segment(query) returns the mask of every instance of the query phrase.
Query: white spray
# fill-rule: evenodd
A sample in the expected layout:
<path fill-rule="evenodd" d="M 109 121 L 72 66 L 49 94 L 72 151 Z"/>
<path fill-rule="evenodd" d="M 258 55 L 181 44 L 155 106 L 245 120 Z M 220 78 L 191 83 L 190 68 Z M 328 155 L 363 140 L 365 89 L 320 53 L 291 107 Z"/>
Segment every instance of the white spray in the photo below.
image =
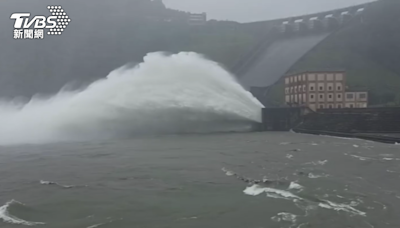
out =
<path fill-rule="evenodd" d="M 188 133 L 238 130 L 248 128 L 251 123 L 261 121 L 261 104 L 235 80 L 233 76 L 218 64 L 203 58 L 200 54 L 183 52 L 178 54 L 168 55 L 161 53 L 151 53 L 144 57 L 144 62 L 134 67 L 125 66 L 111 72 L 106 78 L 95 82 L 84 90 L 71 92 L 62 91 L 50 98 L 32 98 L 28 103 L 18 104 L 8 101 L 0 102 L 0 145 L 32 143 L 45 143 L 78 140 L 106 139 L 133 134 Z"/>

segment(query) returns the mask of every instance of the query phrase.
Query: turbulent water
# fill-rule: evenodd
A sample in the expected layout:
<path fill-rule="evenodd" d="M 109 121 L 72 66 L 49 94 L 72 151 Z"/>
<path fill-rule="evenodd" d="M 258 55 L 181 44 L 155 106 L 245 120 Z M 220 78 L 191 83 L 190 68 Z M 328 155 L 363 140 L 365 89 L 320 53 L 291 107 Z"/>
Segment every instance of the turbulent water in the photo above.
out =
<path fill-rule="evenodd" d="M 252 122 L 260 122 L 261 118 L 260 110 L 262 106 L 253 96 L 239 85 L 232 75 L 217 63 L 210 61 L 195 53 L 182 53 L 171 55 L 160 53 L 151 53 L 144 57 L 144 62 L 134 67 L 127 65 L 113 71 L 105 79 L 97 81 L 82 91 L 61 91 L 57 94 L 48 98 L 34 97 L 27 103 L 22 104 L 11 101 L 1 101 L 0 106 L 0 144 L 43 143 L 77 140 L 94 140 L 147 134 L 242 131 L 248 129 Z"/>
<path fill-rule="evenodd" d="M 400 146 L 373 142 L 289 133 L 219 133 L 215 134 L 162 135 L 121 140 L 84 142 L 80 143 L 55 143 L 47 145 L 32 145 L 0 147 L 0 228 L 9 228 L 33 226 L 39 228 L 130 228 L 134 227 L 153 228 L 203 228 L 207 227 L 250 228 L 340 228 L 344 227 L 365 228 L 390 228 L 399 227 L 400 199 Z"/>
<path fill-rule="evenodd" d="M 28 104 L 2 100 L 0 107 L 0 227 L 8 228 L 33 226 L 47 228 L 204 228 L 213 227 L 246 228 L 306 228 L 317 227 L 332 228 L 343 227 L 390 228 L 399 226 L 400 200 L 400 146 L 365 141 L 287 133 L 225 133 L 229 131 L 247 131 L 252 123 L 260 121 L 261 104 L 240 86 L 223 67 L 194 53 L 182 53 L 171 55 L 152 53 L 145 57 L 143 63 L 133 67 L 127 65 L 113 71 L 105 78 L 80 91 L 63 91 L 49 98 L 34 97 Z"/>

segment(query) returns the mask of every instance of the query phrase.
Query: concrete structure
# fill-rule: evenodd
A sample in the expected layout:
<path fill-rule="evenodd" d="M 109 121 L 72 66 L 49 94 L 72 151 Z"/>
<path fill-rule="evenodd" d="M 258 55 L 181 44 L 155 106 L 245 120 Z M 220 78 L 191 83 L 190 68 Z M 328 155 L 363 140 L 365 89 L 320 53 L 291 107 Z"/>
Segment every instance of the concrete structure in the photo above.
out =
<path fill-rule="evenodd" d="M 194 14 L 190 13 L 189 15 L 188 24 L 191 25 L 202 25 L 206 24 L 207 20 L 207 14 L 205 13 L 198 14 Z"/>
<path fill-rule="evenodd" d="M 334 29 L 345 24 L 351 20 L 351 18 L 362 15 L 365 8 L 368 4 L 362 4 L 364 5 L 359 5 L 330 11 L 313 14 L 295 17 L 283 19 L 277 22 L 279 23 L 278 28 L 280 32 L 285 33 L 293 33 L 311 31 L 319 31 L 328 29 Z"/>
<path fill-rule="evenodd" d="M 287 131 L 291 129 L 295 126 L 299 124 L 305 116 L 312 113 L 312 110 L 306 107 L 291 107 L 287 108 L 262 108 L 262 121 L 261 125 L 257 130 L 266 131 Z"/>
<path fill-rule="evenodd" d="M 368 106 L 368 94 L 366 91 L 354 90 L 349 90 L 345 92 L 345 107 L 348 108 L 367 108 Z"/>
<path fill-rule="evenodd" d="M 249 23 L 249 26 L 260 29 L 265 29 L 263 33 L 264 38 L 251 49 L 248 53 L 241 57 L 230 67 L 233 74 L 236 75 L 241 85 L 248 90 L 253 87 L 257 87 L 266 89 L 280 80 L 290 69 L 295 64 L 310 51 L 337 30 L 345 27 L 353 22 L 363 21 L 363 11 L 375 3 L 367 3 L 360 5 L 318 13 L 293 17 L 274 20 L 270 21 Z M 265 99 L 263 97 L 258 99 Z"/>
<path fill-rule="evenodd" d="M 312 71 L 308 72 L 304 72 L 285 76 L 285 104 L 292 107 L 299 107 L 297 106 L 308 107 L 315 111 L 319 109 L 328 109 L 343 108 L 347 107 L 352 108 L 367 108 L 368 98 L 367 92 L 363 91 L 346 91 L 346 75 L 344 71 Z"/>

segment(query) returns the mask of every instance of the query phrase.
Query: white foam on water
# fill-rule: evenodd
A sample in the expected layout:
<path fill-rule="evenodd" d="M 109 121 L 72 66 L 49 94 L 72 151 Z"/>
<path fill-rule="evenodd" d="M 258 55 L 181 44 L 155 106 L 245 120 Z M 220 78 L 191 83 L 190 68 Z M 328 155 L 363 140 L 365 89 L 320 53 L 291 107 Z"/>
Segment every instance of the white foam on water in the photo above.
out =
<path fill-rule="evenodd" d="M 321 200 L 317 203 L 300 197 L 288 191 L 271 188 L 262 187 L 258 185 L 254 185 L 246 188 L 243 192 L 248 195 L 255 196 L 259 195 L 265 192 L 268 197 L 276 198 L 280 199 L 291 200 L 300 208 L 305 210 L 307 215 L 309 210 L 316 209 L 316 206 L 327 209 L 338 211 L 343 211 L 348 213 L 362 216 L 366 216 L 366 213 L 362 211 L 356 209 L 350 205 L 337 203 L 326 200 Z M 352 202 L 353 206 L 355 204 Z"/>
<path fill-rule="evenodd" d="M 287 145 L 291 144 L 291 142 L 281 142 L 280 145 Z"/>
<path fill-rule="evenodd" d="M 305 164 L 319 165 L 323 166 L 324 165 L 328 162 L 328 160 L 324 160 L 322 161 L 314 161 L 306 163 Z"/>
<path fill-rule="evenodd" d="M 304 188 L 303 186 L 295 182 L 291 182 L 288 188 L 290 190 L 294 190 L 292 189 L 297 190 L 303 190 Z"/>
<path fill-rule="evenodd" d="M 350 156 L 358 159 L 362 161 L 371 160 L 373 159 L 371 158 L 363 157 L 355 155 L 350 155 Z"/>
<path fill-rule="evenodd" d="M 301 228 L 306 225 L 308 225 L 308 223 L 304 223 L 300 224 L 297 228 Z"/>
<path fill-rule="evenodd" d="M 382 160 L 389 161 L 391 161 L 396 160 L 396 161 L 400 160 L 400 159 L 396 158 L 382 158 Z"/>
<path fill-rule="evenodd" d="M 266 193 L 266 195 L 268 198 L 281 199 L 287 200 L 287 198 L 282 196 L 278 194 L 272 193 Z"/>
<path fill-rule="evenodd" d="M 64 188 L 72 188 L 77 187 L 79 186 L 71 185 L 63 185 L 56 182 L 41 180 L 40 179 L 40 184 L 45 185 L 54 185 Z"/>
<path fill-rule="evenodd" d="M 232 176 L 236 174 L 235 173 L 231 171 L 224 168 L 222 168 L 222 171 L 226 173 L 225 174 L 228 176 Z"/>
<path fill-rule="evenodd" d="M 95 228 L 103 225 L 106 223 L 102 223 L 98 224 L 92 225 L 88 227 L 86 228 Z"/>
<path fill-rule="evenodd" d="M 296 215 L 289 213 L 285 212 L 281 212 L 279 213 L 275 216 L 270 219 L 276 222 L 285 221 L 285 222 L 296 223 L 297 219 L 297 215 Z"/>
<path fill-rule="evenodd" d="M 321 165 L 325 165 L 328 161 L 329 160 L 325 160 L 323 161 L 318 161 L 317 164 Z"/>
<path fill-rule="evenodd" d="M 354 143 L 353 147 L 358 148 L 359 148 L 359 146 L 355 144 Z"/>
<path fill-rule="evenodd" d="M 309 173 L 308 176 L 308 178 L 313 179 L 321 178 L 325 177 L 329 177 L 329 175 L 325 174 L 320 175 L 316 175 L 312 173 Z"/>
<path fill-rule="evenodd" d="M 353 214 L 362 216 L 366 216 L 366 213 L 362 211 L 356 209 L 349 205 L 344 204 L 340 204 L 325 200 L 324 203 L 318 203 L 319 207 L 327 209 L 329 209 L 337 211 L 344 211 Z"/>
<path fill-rule="evenodd" d="M 287 153 L 286 158 L 291 159 L 293 158 L 293 155 L 289 154 L 288 155 Z"/>
<path fill-rule="evenodd" d="M 258 185 L 252 185 L 254 186 L 247 187 L 243 192 L 247 195 L 256 196 L 261 194 L 265 192 L 265 188 L 261 187 Z"/>
<path fill-rule="evenodd" d="M 23 205 L 23 204 L 17 201 L 13 200 L 11 200 L 4 205 L 0 207 L 0 219 L 7 223 L 21 225 L 31 226 L 38 225 L 42 225 L 46 223 L 41 222 L 37 222 L 27 221 L 19 218 L 10 214 L 8 210 L 10 206 L 14 204 L 18 204 Z"/>
<path fill-rule="evenodd" d="M 259 195 L 265 192 L 266 194 L 267 192 L 267 196 L 270 196 L 274 198 L 278 198 L 277 197 L 285 199 L 301 199 L 301 197 L 295 195 L 288 191 L 277 189 L 265 187 L 262 187 L 258 185 L 253 185 L 249 187 L 247 187 L 244 191 L 244 193 L 248 195 L 255 196 Z"/>
<path fill-rule="evenodd" d="M 149 134 L 207 133 L 212 132 L 249 131 L 255 122 L 261 122 L 261 112 L 262 104 L 240 85 L 232 75 L 217 63 L 211 61 L 196 53 L 184 52 L 172 55 L 161 53 L 151 53 L 145 56 L 143 62 L 134 68 L 127 65 L 113 71 L 105 78 L 97 81 L 81 91 L 68 91 L 62 90 L 56 95 L 46 98 L 35 96 L 27 103 L 18 103 L 9 100 L 0 102 L 0 145 L 51 143 L 65 141 L 83 141 L 107 139 L 136 135 Z"/>
<path fill-rule="evenodd" d="M 351 201 L 349 205 L 353 207 L 356 206 L 357 206 L 361 203 L 363 202 L 353 201 Z"/>
<path fill-rule="evenodd" d="M 179 219 L 180 220 L 189 220 L 198 219 L 198 217 L 186 217 Z"/>

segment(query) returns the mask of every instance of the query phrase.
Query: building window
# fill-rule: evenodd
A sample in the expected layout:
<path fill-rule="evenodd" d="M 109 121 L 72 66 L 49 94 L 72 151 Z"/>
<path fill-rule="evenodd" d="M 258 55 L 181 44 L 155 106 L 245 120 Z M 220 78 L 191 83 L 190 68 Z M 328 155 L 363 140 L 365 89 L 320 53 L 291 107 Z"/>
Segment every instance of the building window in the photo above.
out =
<path fill-rule="evenodd" d="M 310 98 L 313 99 L 314 99 L 314 95 L 310 95 Z"/>
<path fill-rule="evenodd" d="M 352 104 L 350 104 L 350 108 L 354 108 L 354 105 Z"/>
<path fill-rule="evenodd" d="M 329 89 L 330 92 L 332 90 L 332 86 L 329 86 L 328 90 Z"/>
<path fill-rule="evenodd" d="M 342 104 L 341 106 L 339 103 L 338 108 L 342 108 Z"/>
<path fill-rule="evenodd" d="M 325 107 L 322 105 L 320 105 L 319 108 L 322 109 Z"/>
<path fill-rule="evenodd" d="M 314 91 L 314 87 L 312 85 L 310 88 L 311 91 Z"/>
<path fill-rule="evenodd" d="M 332 109 L 334 107 L 331 105 L 329 105 L 329 108 Z"/>
<path fill-rule="evenodd" d="M 346 97 L 348 99 L 353 99 L 354 98 L 353 94 L 347 94 Z"/>
<path fill-rule="evenodd" d="M 337 90 L 340 91 L 341 91 L 341 86 L 337 86 Z"/>
<path fill-rule="evenodd" d="M 323 91 L 323 87 L 321 85 L 319 88 L 320 91 Z"/>
<path fill-rule="evenodd" d="M 332 99 L 332 95 L 329 95 L 329 98 Z"/>
<path fill-rule="evenodd" d="M 361 99 L 365 99 L 366 98 L 366 94 L 359 94 L 359 98 Z"/>
<path fill-rule="evenodd" d="M 321 93 L 320 98 L 321 99 L 323 99 L 323 95 Z"/>
<path fill-rule="evenodd" d="M 337 94 L 337 98 L 340 99 L 341 99 L 341 94 Z"/>

